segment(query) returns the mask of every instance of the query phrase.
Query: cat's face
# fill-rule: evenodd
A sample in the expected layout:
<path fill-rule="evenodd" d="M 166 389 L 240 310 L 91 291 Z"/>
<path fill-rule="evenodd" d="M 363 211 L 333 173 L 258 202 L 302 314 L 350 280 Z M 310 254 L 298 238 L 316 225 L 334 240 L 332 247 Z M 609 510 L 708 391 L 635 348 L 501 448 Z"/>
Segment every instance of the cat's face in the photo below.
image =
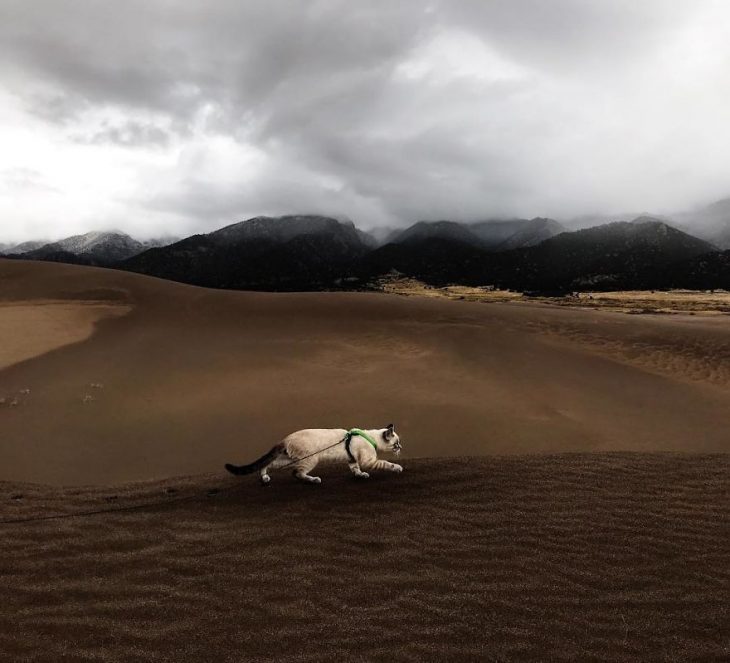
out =
<path fill-rule="evenodd" d="M 389 424 L 382 432 L 383 444 L 386 451 L 390 451 L 399 456 L 402 447 L 401 446 L 400 439 L 397 433 L 395 432 L 393 424 Z"/>

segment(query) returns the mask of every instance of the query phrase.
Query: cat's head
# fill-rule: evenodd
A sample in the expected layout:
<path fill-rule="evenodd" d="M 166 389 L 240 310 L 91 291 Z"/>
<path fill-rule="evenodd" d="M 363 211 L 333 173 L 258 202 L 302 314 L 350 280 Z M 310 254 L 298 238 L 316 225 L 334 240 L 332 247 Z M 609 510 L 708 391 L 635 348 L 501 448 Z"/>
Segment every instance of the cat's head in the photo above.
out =
<path fill-rule="evenodd" d="M 381 431 L 382 443 L 386 451 L 392 451 L 395 455 L 399 455 L 402 447 L 401 446 L 400 439 L 394 428 L 394 424 L 388 424 L 388 426 Z"/>

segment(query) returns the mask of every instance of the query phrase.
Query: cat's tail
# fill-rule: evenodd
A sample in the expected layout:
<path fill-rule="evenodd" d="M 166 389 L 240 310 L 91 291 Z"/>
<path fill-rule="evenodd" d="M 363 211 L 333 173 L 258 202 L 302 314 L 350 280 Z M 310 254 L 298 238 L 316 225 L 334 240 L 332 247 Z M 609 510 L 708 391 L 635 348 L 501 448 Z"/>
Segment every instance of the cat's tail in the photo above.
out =
<path fill-rule="evenodd" d="M 232 474 L 237 475 L 244 475 L 253 473 L 267 466 L 280 455 L 284 452 L 284 444 L 279 444 L 274 447 L 262 457 L 249 464 L 239 466 L 228 463 L 225 464 L 225 469 Z"/>

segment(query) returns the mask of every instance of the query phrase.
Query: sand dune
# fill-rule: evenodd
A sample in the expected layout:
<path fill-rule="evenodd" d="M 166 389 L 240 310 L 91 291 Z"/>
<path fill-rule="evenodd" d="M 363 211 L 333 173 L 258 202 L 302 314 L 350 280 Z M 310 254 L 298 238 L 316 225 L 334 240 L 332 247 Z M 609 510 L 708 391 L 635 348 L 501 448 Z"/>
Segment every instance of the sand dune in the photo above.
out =
<path fill-rule="evenodd" d="M 12 661 L 310 661 L 333 660 L 376 661 L 471 660 L 502 661 L 725 661 L 730 655 L 727 622 L 730 580 L 730 502 L 727 491 L 729 455 L 568 454 L 542 456 L 406 461 L 403 475 L 378 475 L 358 483 L 341 470 L 325 471 L 323 486 L 305 486 L 280 473 L 266 490 L 251 479 L 240 482 L 220 474 L 96 489 L 60 489 L 35 485 L 0 484 L 0 517 L 5 519 L 170 500 L 170 504 L 81 518 L 0 526 L 0 653 Z"/>
<path fill-rule="evenodd" d="M 300 661 L 343 660 L 722 661 L 730 656 L 727 623 L 730 577 L 730 502 L 727 491 L 730 414 L 728 321 L 724 318 L 660 318 L 522 304 L 484 304 L 354 293 L 278 294 L 211 291 L 113 271 L 49 264 L 0 261 L 0 315 L 52 300 L 76 312 L 102 306 L 126 315 L 65 319 L 67 335 L 55 333 L 59 323 L 38 305 L 32 333 L 47 342 L 25 350 L 8 315 L 0 329 L 7 364 L 0 376 L 0 542 L 0 658 L 12 661 Z M 345 468 L 323 468 L 323 486 L 304 486 L 280 471 L 268 490 L 222 473 L 223 461 L 248 461 L 295 428 L 314 426 L 383 425 L 394 419 L 405 445 L 404 475 L 376 475 L 366 482 L 354 481 Z"/>
<path fill-rule="evenodd" d="M 14 364 L 40 355 L 62 346 L 82 341 L 90 337 L 98 320 L 111 316 L 123 315 L 130 310 L 127 306 L 105 303 L 44 301 L 24 304 L 0 304 L 0 370 Z"/>
<path fill-rule="evenodd" d="M 1 407 L 0 478 L 64 484 L 103 483 L 216 471 L 223 461 L 245 462 L 265 450 L 287 433 L 302 427 L 379 426 L 394 420 L 403 438 L 406 457 L 607 450 L 723 452 L 730 448 L 729 319 L 633 316 L 539 305 L 485 304 L 356 293 L 280 294 L 212 291 L 115 271 L 56 264 L 0 261 L 0 300 L 18 305 L 47 299 L 131 305 L 125 316 L 99 320 L 89 340 L 58 348 L 0 371 L 0 398 L 18 399 L 17 407 Z"/>

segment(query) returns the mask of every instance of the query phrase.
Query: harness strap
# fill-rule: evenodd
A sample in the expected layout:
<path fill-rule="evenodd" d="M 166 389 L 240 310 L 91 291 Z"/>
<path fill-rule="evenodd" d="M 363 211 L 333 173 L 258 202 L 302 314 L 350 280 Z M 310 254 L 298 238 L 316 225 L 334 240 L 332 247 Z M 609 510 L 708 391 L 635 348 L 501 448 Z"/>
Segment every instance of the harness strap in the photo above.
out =
<path fill-rule="evenodd" d="M 370 435 L 366 433 L 362 430 L 354 427 L 347 432 L 344 439 L 346 452 L 351 463 L 357 462 L 350 448 L 351 442 L 353 437 L 358 436 L 362 437 L 370 443 L 377 452 L 377 444 Z"/>

